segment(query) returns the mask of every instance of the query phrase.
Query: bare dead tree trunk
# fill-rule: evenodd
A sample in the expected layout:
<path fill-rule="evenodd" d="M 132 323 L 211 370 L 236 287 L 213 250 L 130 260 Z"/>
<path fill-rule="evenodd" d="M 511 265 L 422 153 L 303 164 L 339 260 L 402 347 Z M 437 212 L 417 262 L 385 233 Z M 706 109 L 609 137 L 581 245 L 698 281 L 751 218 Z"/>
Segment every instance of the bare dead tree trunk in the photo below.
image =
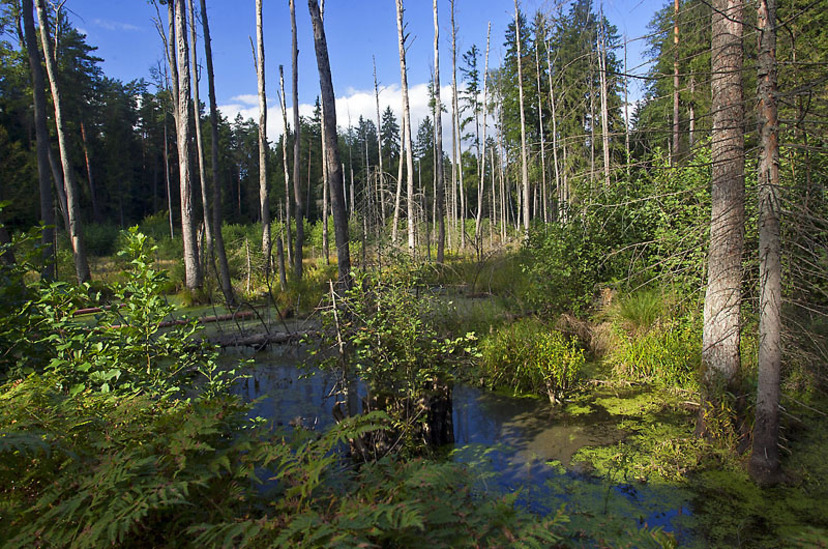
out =
<path fill-rule="evenodd" d="M 625 162 L 627 177 L 629 180 L 631 171 L 630 138 L 629 100 L 628 95 L 629 88 L 628 83 L 627 45 L 627 38 L 625 34 L 624 41 L 624 112 L 625 134 Z M 692 146 L 692 136 L 691 138 L 691 148 Z"/>
<path fill-rule="evenodd" d="M 203 264 L 202 269 L 206 270 L 206 260 L 213 255 L 213 238 L 212 223 L 210 213 L 210 202 L 208 196 L 208 188 L 205 165 L 203 141 L 201 129 L 200 104 L 197 49 L 197 39 L 194 0 L 188 0 L 190 35 L 190 42 L 192 81 L 193 109 L 196 152 L 199 170 L 199 182 L 202 205 L 202 211 L 204 226 L 204 237 Z"/>
<path fill-rule="evenodd" d="M 541 83 L 541 70 L 539 52 L 539 48 L 537 44 L 535 46 L 535 58 L 537 89 L 538 99 L 537 103 L 539 119 L 538 124 L 540 147 L 542 185 L 541 190 L 542 200 L 542 212 L 544 223 L 548 223 L 548 210 L 547 206 L 548 202 L 547 193 L 547 178 L 545 148 L 546 147 L 545 138 L 542 98 L 543 98 Z"/>
<path fill-rule="evenodd" d="M 456 44 L 457 31 L 455 19 L 455 1 L 451 0 L 451 9 L 452 47 L 452 84 L 453 136 L 453 146 L 456 146 L 456 157 L 453 151 L 453 168 L 457 173 L 455 182 L 458 193 L 456 207 L 456 213 L 460 234 L 460 248 L 464 250 L 466 245 L 465 222 L 465 200 L 464 177 L 462 163 L 462 135 L 460 129 L 460 113 L 458 99 L 459 93 L 457 81 Z"/>
<path fill-rule="evenodd" d="M 213 202 L 212 206 L 213 234 L 213 250 L 217 257 L 220 283 L 227 307 L 234 307 L 236 302 L 229 271 L 222 231 L 222 187 L 219 172 L 219 160 L 218 151 L 219 145 L 218 122 L 218 112 L 215 91 L 211 41 L 208 17 L 206 9 L 206 0 L 200 0 L 205 47 L 205 53 L 208 81 L 208 93 L 210 105 L 211 133 L 211 159 Z"/>
<path fill-rule="evenodd" d="M 553 83 L 553 65 L 551 57 L 551 49 L 548 40 L 546 46 L 548 73 L 548 79 L 550 99 L 550 105 L 552 121 L 552 144 L 553 162 L 555 174 L 555 183 L 557 207 L 558 211 L 557 220 L 560 221 L 561 193 L 561 183 L 558 156 L 557 116 L 554 86 Z"/>
<path fill-rule="evenodd" d="M 302 279 L 303 273 L 304 214 L 302 201 L 301 184 L 299 176 L 300 164 L 300 123 L 298 89 L 298 48 L 295 9 L 295 0 L 289 0 L 292 34 L 292 92 L 294 127 L 294 169 L 293 178 L 295 205 L 296 233 L 296 244 L 294 250 L 294 274 L 298 282 Z"/>
<path fill-rule="evenodd" d="M 200 288 L 202 284 L 202 273 L 198 249 L 197 234 L 194 217 L 192 176 L 190 147 L 191 137 L 190 130 L 191 118 L 189 52 L 187 36 L 186 7 L 184 0 L 175 0 L 175 41 L 177 53 L 178 72 L 177 125 L 177 136 L 179 163 L 179 183 L 183 246 L 184 250 L 185 278 L 185 286 L 191 290 Z"/>
<path fill-rule="evenodd" d="M 677 163 L 679 155 L 680 147 L 679 116 L 679 88 L 680 84 L 679 69 L 679 25 L 678 21 L 679 15 L 680 0 L 674 0 L 674 25 L 673 32 L 674 38 L 673 95 L 673 136 L 672 153 L 671 157 L 673 165 Z"/>
<path fill-rule="evenodd" d="M 394 213 L 392 223 L 392 244 L 396 245 L 398 233 L 399 218 L 401 205 L 402 184 L 403 172 L 403 160 L 406 153 L 405 139 L 405 135 L 407 128 L 407 120 L 403 116 L 400 140 L 400 149 L 398 167 L 398 173 L 396 185 Z"/>
<path fill-rule="evenodd" d="M 485 188 L 486 142 L 487 132 L 487 116 L 488 108 L 487 104 L 488 84 L 488 70 L 490 49 L 491 23 L 489 21 L 487 31 L 487 39 L 486 52 L 484 64 L 483 99 L 482 107 L 483 113 L 482 146 L 482 153 L 478 150 L 479 167 L 478 186 L 478 203 L 475 229 L 476 233 L 476 241 L 478 249 L 482 248 L 482 227 L 481 229 Z"/>
<path fill-rule="evenodd" d="M 436 260 L 438 264 L 442 264 L 444 260 L 446 235 L 444 214 L 445 210 L 445 183 L 443 155 L 442 110 L 439 56 L 439 31 L 438 0 L 433 0 L 434 36 L 434 107 L 435 157 L 436 197 L 435 205 L 438 227 Z"/>
<path fill-rule="evenodd" d="M 307 0 L 313 27 L 316 55 L 320 78 L 322 107 L 325 113 L 323 134 L 327 144 L 326 148 L 332 209 L 333 213 L 337 255 L 339 283 L 345 289 L 350 288 L 352 283 L 349 244 L 348 223 L 343 186 L 344 179 L 338 144 L 334 89 L 332 83 L 325 32 L 317 0 Z"/>
<path fill-rule="evenodd" d="M 97 198 L 97 194 L 92 171 L 85 126 L 84 122 L 81 119 L 79 126 L 80 126 L 81 138 L 85 164 L 87 173 L 87 180 L 89 187 L 93 213 L 93 219 L 96 223 L 100 223 L 102 219 Z"/>
<path fill-rule="evenodd" d="M 268 151 L 267 138 L 267 106 L 265 84 L 265 56 L 262 19 L 262 0 L 256 0 L 256 47 L 257 77 L 259 101 L 259 189 L 260 215 L 262 226 L 262 252 L 264 260 L 264 272 L 266 277 L 270 274 L 272 244 L 270 230 L 270 218 L 267 173 L 267 155 Z"/>
<path fill-rule="evenodd" d="M 72 170 L 62 110 L 61 92 L 57 79 L 57 70 L 56 61 L 49 38 L 48 22 L 44 0 L 37 0 L 36 6 L 40 28 L 40 37 L 44 55 L 47 74 L 50 84 L 54 107 L 59 150 L 66 192 L 67 210 L 69 224 L 67 228 L 72 246 L 77 281 L 82 284 L 90 279 L 90 273 L 86 253 L 80 210 L 79 198 Z"/>
<path fill-rule="evenodd" d="M 382 227 L 385 227 L 386 219 L 386 209 L 384 187 L 384 175 L 383 156 L 381 130 L 381 119 L 379 94 L 376 64 L 375 58 L 373 58 L 373 64 L 374 87 L 377 119 L 377 135 L 379 163 L 379 172 L 376 181 L 376 199 L 379 203 L 381 215 L 381 221 Z"/>
<path fill-rule="evenodd" d="M 321 108 L 321 123 L 323 130 L 321 134 L 322 170 L 323 190 L 322 223 L 323 221 L 322 242 L 323 253 L 326 265 L 330 263 L 328 228 L 329 230 L 328 221 L 329 199 L 328 187 L 329 183 L 327 157 L 327 144 L 324 132 L 326 112 L 323 104 Z"/>
<path fill-rule="evenodd" d="M 40 206 L 40 219 L 44 227 L 41 234 L 42 256 L 44 264 L 41 273 L 42 279 L 50 281 L 55 279 L 55 226 L 54 200 L 51 181 L 49 177 L 49 136 L 47 122 L 47 105 L 45 91 L 45 84 L 37 42 L 37 33 L 34 25 L 33 0 L 23 0 L 22 11 L 24 26 L 24 35 L 32 81 L 36 144 L 36 154 L 38 174 Z"/>
<path fill-rule="evenodd" d="M 406 154 L 405 158 L 406 162 L 407 220 L 408 245 L 409 253 L 413 255 L 415 250 L 414 187 L 413 153 L 412 149 L 411 124 L 408 90 L 405 44 L 407 35 L 403 21 L 403 14 L 404 10 L 402 0 L 396 0 L 396 7 L 401 79 L 402 105 L 404 122 L 403 140 L 405 144 Z"/>
<path fill-rule="evenodd" d="M 608 84 L 607 71 L 607 44 L 606 29 L 604 23 L 603 10 L 601 16 L 601 21 L 599 29 L 599 61 L 600 99 L 602 130 L 602 145 L 603 161 L 604 183 L 605 187 L 609 187 L 610 183 L 610 159 L 609 136 Z"/>
<path fill-rule="evenodd" d="M 285 187 L 285 204 L 284 208 L 285 214 L 285 231 L 287 243 L 287 252 L 288 264 L 292 261 L 293 248 L 291 231 L 291 214 L 290 205 L 291 199 L 289 167 L 288 166 L 287 143 L 289 133 L 289 129 L 286 108 L 284 77 L 284 69 L 281 64 L 279 67 L 280 81 L 280 93 L 279 98 L 284 130 L 282 141 L 282 153 Z"/>
<path fill-rule="evenodd" d="M 172 210 L 172 195 L 170 175 L 169 144 L 169 139 L 166 120 L 166 113 L 164 113 L 164 147 L 163 154 L 165 166 L 165 182 L 167 199 L 168 213 L 168 218 L 170 230 L 170 238 L 174 239 L 174 224 Z"/>
<path fill-rule="evenodd" d="M 530 219 L 530 187 L 528 169 L 524 100 L 523 81 L 522 54 L 519 5 L 519 0 L 515 0 L 515 28 L 518 74 L 519 100 L 521 132 L 521 170 L 522 186 L 523 192 L 522 197 L 523 222 L 524 232 L 528 235 Z"/>
<path fill-rule="evenodd" d="M 743 3 L 739 0 L 714 0 L 712 20 L 712 107 L 713 125 L 711 149 L 712 161 L 712 211 L 707 289 L 705 294 L 702 357 L 706 400 L 715 404 L 724 389 L 734 389 L 740 367 L 740 313 L 745 214 L 744 209 L 744 112 L 741 74 L 743 65 L 742 31 L 743 27 Z M 706 432 L 705 413 L 701 414 L 700 432 Z"/>
<path fill-rule="evenodd" d="M 758 384 L 755 421 L 753 431 L 753 446 L 749 466 L 750 475 L 760 484 L 776 484 L 782 479 L 779 451 L 779 419 L 782 319 L 781 315 L 782 295 L 782 274 L 780 237 L 779 170 L 779 137 L 778 132 L 776 50 L 776 0 L 759 0 L 757 7 L 757 21 L 759 29 L 758 88 L 758 128 L 762 147 L 758 171 L 759 205 L 760 300 Z"/>

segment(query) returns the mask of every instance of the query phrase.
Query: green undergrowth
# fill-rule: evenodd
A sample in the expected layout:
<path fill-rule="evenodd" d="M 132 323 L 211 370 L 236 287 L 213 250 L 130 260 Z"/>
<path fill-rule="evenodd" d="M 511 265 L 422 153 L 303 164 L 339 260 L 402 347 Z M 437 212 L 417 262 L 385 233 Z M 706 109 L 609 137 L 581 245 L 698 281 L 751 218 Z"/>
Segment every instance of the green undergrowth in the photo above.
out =
<path fill-rule="evenodd" d="M 572 457 L 572 468 L 604 480 L 605 510 L 600 510 L 600 488 L 585 482 L 565 480 L 556 488 L 579 504 L 566 507 L 572 528 L 606 521 L 605 531 L 613 529 L 611 516 L 625 516 L 625 507 L 632 503 L 611 486 L 628 485 L 639 491 L 654 491 L 662 509 L 669 508 L 674 498 L 692 502 L 686 511 L 693 517 L 681 520 L 693 531 L 686 546 L 711 547 L 824 547 L 828 528 L 828 463 L 825 459 L 825 442 L 828 438 L 828 418 L 803 408 L 796 410 L 798 419 L 783 421 L 783 437 L 788 451 L 782 465 L 788 477 L 787 483 L 771 488 L 760 488 L 746 475 L 744 457 L 715 440 L 711 442 L 698 438 L 694 432 L 697 411 L 687 392 L 671 391 L 653 385 L 625 386 L 608 384 L 601 388 L 578 395 L 564 408 L 567 414 L 581 416 L 600 410 L 611 415 L 618 428 L 627 435 L 615 445 L 584 447 Z"/>
<path fill-rule="evenodd" d="M 584 353 L 577 340 L 547 326 L 537 319 L 527 318 L 502 327 L 487 336 L 481 345 L 481 374 L 491 386 L 510 389 L 517 394 L 522 393 L 545 394 L 552 403 L 559 402 L 567 394 L 578 378 L 580 370 L 585 362 Z"/>

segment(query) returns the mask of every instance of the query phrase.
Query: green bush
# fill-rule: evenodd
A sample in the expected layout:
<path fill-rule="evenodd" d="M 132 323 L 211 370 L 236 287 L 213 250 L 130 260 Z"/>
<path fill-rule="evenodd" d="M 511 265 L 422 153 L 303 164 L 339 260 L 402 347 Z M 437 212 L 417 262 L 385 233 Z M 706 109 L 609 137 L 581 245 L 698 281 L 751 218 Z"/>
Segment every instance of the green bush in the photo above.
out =
<path fill-rule="evenodd" d="M 662 319 L 645 331 L 631 330 L 616 322 L 612 327 L 617 342 L 606 358 L 616 373 L 624 378 L 651 381 L 666 385 L 692 386 L 696 381 L 701 370 L 702 327 L 698 319 L 691 316 L 684 316 L 674 319 Z"/>
<path fill-rule="evenodd" d="M 516 393 L 546 394 L 552 403 L 559 402 L 572 386 L 585 362 L 583 350 L 579 348 L 576 341 L 534 319 L 526 319 L 501 328 L 483 341 L 481 348 L 483 373 L 493 386 L 509 388 Z"/>

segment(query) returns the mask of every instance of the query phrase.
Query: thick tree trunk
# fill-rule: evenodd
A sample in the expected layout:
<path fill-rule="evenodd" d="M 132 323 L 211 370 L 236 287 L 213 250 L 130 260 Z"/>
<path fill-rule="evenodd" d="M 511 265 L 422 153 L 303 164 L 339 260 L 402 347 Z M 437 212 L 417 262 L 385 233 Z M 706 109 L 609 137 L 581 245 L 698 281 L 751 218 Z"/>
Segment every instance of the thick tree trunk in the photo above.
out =
<path fill-rule="evenodd" d="M 282 116 L 284 131 L 282 139 L 282 153 L 285 187 L 285 230 L 287 245 L 287 253 L 288 263 L 292 262 L 293 249 L 292 239 L 290 200 L 291 193 L 290 188 L 290 180 L 287 150 L 287 144 L 289 132 L 289 128 L 286 110 L 285 90 L 284 79 L 284 69 L 281 64 L 279 67 L 280 81 L 280 105 Z"/>
<path fill-rule="evenodd" d="M 22 7 L 25 40 L 32 80 L 33 98 L 36 144 L 36 154 L 38 174 L 40 206 L 40 219 L 44 227 L 41 236 L 43 266 L 41 277 L 46 281 L 55 279 L 55 229 L 54 200 L 51 181 L 49 177 L 50 170 L 49 163 L 49 136 L 47 122 L 47 105 L 45 91 L 45 85 L 38 47 L 36 30 L 34 25 L 33 0 L 23 0 Z"/>
<path fill-rule="evenodd" d="M 438 0 L 433 0 L 434 36 L 434 105 L 435 158 L 435 176 L 436 180 L 435 209 L 438 227 L 436 260 L 438 264 L 442 264 L 444 260 L 446 235 L 444 214 L 445 210 L 445 184 L 443 154 L 442 119 L 442 110 L 439 57 L 439 33 Z"/>
<path fill-rule="evenodd" d="M 777 86 L 776 55 L 776 0 L 759 0 L 757 9 L 759 33 L 758 82 L 758 129 L 762 147 L 758 171 L 759 201 L 760 314 L 759 331 L 758 386 L 752 450 L 749 466 L 750 475 L 760 484 L 773 484 L 782 479 L 778 445 L 779 429 L 780 375 L 782 355 L 781 330 L 782 273 L 780 243 L 779 169 L 778 117 L 776 100 Z"/>
<path fill-rule="evenodd" d="M 530 187 L 528 169 L 524 98 L 523 81 L 522 54 L 520 20 L 519 5 L 519 1 L 515 0 L 515 29 L 518 74 L 519 99 L 520 117 L 521 141 L 521 171 L 522 193 L 522 217 L 524 232 L 528 235 L 530 219 Z"/>
<path fill-rule="evenodd" d="M 405 144 L 406 154 L 405 158 L 406 162 L 407 218 L 408 247 L 409 253 L 413 255 L 415 250 L 415 242 L 414 195 L 414 181 L 413 158 L 411 131 L 411 120 L 409 103 L 405 45 L 406 36 L 404 31 L 403 14 L 404 10 L 402 0 L 396 0 L 396 7 L 401 80 L 402 104 L 404 123 L 404 130 L 403 137 Z"/>
<path fill-rule="evenodd" d="M 197 39 L 195 10 L 193 0 L 188 0 L 190 32 L 190 42 L 192 79 L 193 107 L 196 152 L 199 170 L 199 179 L 204 228 L 204 249 L 202 269 L 206 269 L 207 258 L 212 256 L 213 250 L 213 238 L 212 223 L 210 215 L 210 206 L 204 156 L 203 140 L 201 130 L 200 105 L 197 51 Z"/>
<path fill-rule="evenodd" d="M 404 136 L 407 129 L 407 120 L 403 116 L 400 140 L 400 149 L 398 165 L 398 172 L 395 196 L 395 204 L 392 223 L 392 244 L 396 245 L 397 242 L 402 190 L 403 166 L 403 159 L 406 153 L 405 139 Z"/>
<path fill-rule="evenodd" d="M 186 5 L 183 0 L 175 0 L 175 40 L 178 66 L 177 135 L 179 166 L 179 185 L 185 272 L 185 285 L 190 291 L 202 287 L 202 272 L 198 249 L 197 232 L 195 227 L 194 196 L 192 181 L 191 150 L 190 151 L 191 136 L 190 132 L 191 122 L 189 51 L 187 35 Z"/>
<path fill-rule="evenodd" d="M 352 283 L 349 244 L 348 222 L 343 187 L 343 173 L 338 144 L 334 89 L 332 82 L 325 32 L 317 0 L 307 0 L 313 27 L 314 38 L 317 61 L 320 76 L 321 100 L 325 114 L 323 131 L 326 147 L 332 213 L 333 212 L 339 283 L 343 289 L 349 289 Z"/>
<path fill-rule="evenodd" d="M 267 140 L 267 106 L 265 86 L 265 59 L 262 17 L 262 0 L 256 0 L 256 45 L 257 77 L 259 101 L 259 195 L 260 215 L 262 226 L 262 252 L 264 260 L 264 269 L 265 277 L 269 277 L 271 261 L 271 251 L 270 216 L 268 195 L 267 164 L 268 149 Z"/>
<path fill-rule="evenodd" d="M 222 200 L 218 150 L 219 146 L 217 102 L 216 102 L 210 33 L 206 5 L 206 0 L 200 0 L 205 47 L 205 53 L 208 81 L 208 93 L 210 104 L 211 132 L 211 160 L 213 195 L 212 213 L 213 239 L 213 248 L 218 260 L 219 279 L 224 297 L 228 308 L 237 305 L 231 281 L 222 232 Z"/>
<path fill-rule="evenodd" d="M 712 212 L 708 269 L 708 283 L 705 297 L 702 357 L 706 393 L 705 398 L 714 405 L 725 389 L 734 389 L 740 368 L 740 315 L 743 249 L 745 216 L 744 211 L 744 113 L 742 83 L 743 52 L 742 41 L 743 4 L 738 0 L 714 0 L 712 20 L 712 103 L 713 123 L 711 148 L 712 162 Z M 703 413 L 699 431 L 706 432 Z"/>
<path fill-rule="evenodd" d="M 300 166 L 300 122 L 298 92 L 298 47 L 295 11 L 295 0 L 289 0 L 292 34 L 292 92 L 294 127 L 294 164 L 293 179 L 295 206 L 296 232 L 296 243 L 294 249 L 294 275 L 297 281 L 301 280 L 303 275 L 304 211 L 299 174 Z"/>
<path fill-rule="evenodd" d="M 72 245 L 76 276 L 79 283 L 87 282 L 90 278 L 90 273 L 86 253 L 82 225 L 78 192 L 75 183 L 68 147 L 62 109 L 61 91 L 57 79 L 57 69 L 56 62 L 49 37 L 48 22 L 45 5 L 45 0 L 37 0 L 37 11 L 40 28 L 40 34 L 47 73 L 50 84 L 54 107 L 57 133 L 64 183 L 66 191 L 68 226 L 69 237 Z"/>

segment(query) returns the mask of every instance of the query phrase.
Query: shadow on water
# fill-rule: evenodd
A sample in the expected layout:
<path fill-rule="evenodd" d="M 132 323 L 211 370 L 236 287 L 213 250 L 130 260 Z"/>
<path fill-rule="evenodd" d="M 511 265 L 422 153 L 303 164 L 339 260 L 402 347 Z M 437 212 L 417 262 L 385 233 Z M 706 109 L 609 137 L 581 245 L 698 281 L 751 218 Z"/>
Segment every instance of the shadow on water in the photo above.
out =
<path fill-rule="evenodd" d="M 583 520 L 585 531 L 603 520 L 611 527 L 627 530 L 644 526 L 661 528 L 666 532 L 671 532 L 682 545 L 690 544 L 692 536 L 687 523 L 690 516 L 690 494 L 667 485 L 628 483 L 622 478 L 599 478 L 580 468 L 571 459 L 582 447 L 615 445 L 628 434 L 617 427 L 621 417 L 612 415 L 599 405 L 592 404 L 588 413 L 570 415 L 541 399 L 517 398 L 457 383 L 453 389 L 453 421 L 454 444 L 448 455 L 453 461 L 470 465 L 477 474 L 478 489 L 497 493 L 518 493 L 517 503 L 538 514 L 551 514 L 564 505 L 573 525 Z M 237 385 L 237 393 L 253 405 L 250 416 L 266 418 L 275 425 L 322 430 L 335 424 L 332 412 L 337 397 L 333 393 L 336 383 L 336 376 L 300 366 L 305 355 L 295 348 L 286 347 L 256 355 L 256 365 L 248 371 L 251 377 Z"/>

